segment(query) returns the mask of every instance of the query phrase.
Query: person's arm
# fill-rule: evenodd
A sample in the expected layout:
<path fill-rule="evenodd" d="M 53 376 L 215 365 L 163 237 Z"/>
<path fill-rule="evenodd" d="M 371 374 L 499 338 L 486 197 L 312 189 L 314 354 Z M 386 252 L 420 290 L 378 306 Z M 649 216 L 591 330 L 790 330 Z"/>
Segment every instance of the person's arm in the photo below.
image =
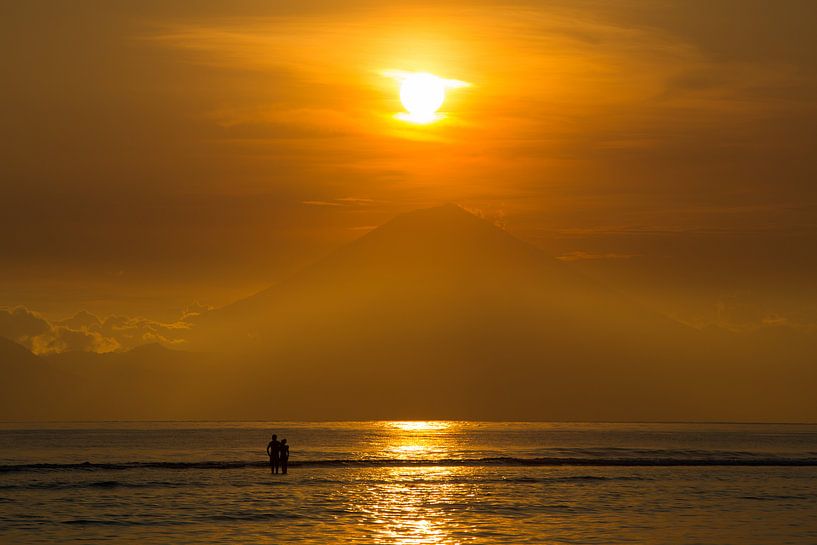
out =
<path fill-rule="evenodd" d="M 266 452 L 268 456 L 271 456 L 270 449 L 271 443 L 268 443 L 267 447 L 266 448 Z"/>

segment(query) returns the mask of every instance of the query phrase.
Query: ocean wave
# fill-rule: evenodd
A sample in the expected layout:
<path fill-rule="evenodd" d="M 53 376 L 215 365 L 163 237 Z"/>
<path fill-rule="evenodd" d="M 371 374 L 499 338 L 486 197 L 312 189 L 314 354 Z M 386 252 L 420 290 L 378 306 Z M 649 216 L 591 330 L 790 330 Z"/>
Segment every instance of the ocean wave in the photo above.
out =
<path fill-rule="evenodd" d="M 0 485 L 0 491 L 21 489 L 32 490 L 59 490 L 82 489 L 106 489 L 129 488 L 147 488 L 158 487 L 162 488 L 183 487 L 181 486 L 189 487 L 191 483 L 183 483 L 166 481 L 131 482 L 112 480 L 102 480 L 98 481 L 46 482 L 43 481 L 27 482 L 19 482 L 11 484 L 4 484 Z"/>
<path fill-rule="evenodd" d="M 0 490 L 61 490 L 86 489 L 175 488 L 201 486 L 201 483 L 196 483 L 173 481 L 141 481 L 137 482 L 110 480 L 88 481 L 78 480 L 66 482 L 65 481 L 43 481 L 28 482 L 22 481 L 6 485 L 0 485 Z M 485 476 L 479 481 L 494 483 L 526 484 L 569 483 L 623 481 L 644 481 L 653 479 L 643 476 L 629 476 L 625 475 L 611 476 L 583 475 L 572 475 L 568 476 L 547 476 L 543 477 L 523 476 Z M 300 484 L 309 485 L 322 484 L 339 485 L 344 483 L 343 479 L 310 478 Z M 450 484 L 463 483 L 474 483 L 473 477 L 452 475 L 446 478 L 445 482 Z M 365 478 L 361 481 L 371 485 L 388 484 L 393 481 L 385 478 Z M 279 480 L 258 482 L 264 486 L 278 486 L 287 485 L 289 481 Z M 430 477 L 426 482 L 438 482 L 438 478 Z M 413 482 L 425 482 L 424 478 Z M 0 503 L 4 500 L 0 496 Z"/>
<path fill-rule="evenodd" d="M 444 459 L 332 459 L 293 461 L 289 463 L 290 468 L 309 467 L 321 468 L 346 467 L 374 468 L 381 467 L 426 467 L 441 466 L 445 467 L 518 466 L 524 467 L 543 466 L 620 467 L 675 467 L 698 466 L 781 466 L 804 467 L 817 466 L 817 457 L 702 457 L 698 458 L 660 457 L 579 458 L 575 457 L 518 458 L 514 457 L 488 457 L 490 458 Z M 8 473 L 32 471 L 111 471 L 145 469 L 186 470 L 224 470 L 268 467 L 268 461 L 198 461 L 182 462 L 160 461 L 98 462 L 66 463 L 37 463 L 0 465 L 0 473 Z"/>

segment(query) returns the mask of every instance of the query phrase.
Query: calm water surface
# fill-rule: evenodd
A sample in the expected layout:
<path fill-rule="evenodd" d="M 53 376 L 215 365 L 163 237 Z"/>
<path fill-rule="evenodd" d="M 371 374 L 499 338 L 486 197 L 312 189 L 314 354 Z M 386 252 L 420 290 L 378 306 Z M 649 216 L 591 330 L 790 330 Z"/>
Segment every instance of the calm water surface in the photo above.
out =
<path fill-rule="evenodd" d="M 817 426 L 771 425 L 487 423 L 461 422 L 361 422 L 349 423 L 179 422 L 37 424 L 9 423 L 0 425 L 0 543 L 55 543 L 141 542 L 156 543 L 368 543 L 401 544 L 588 543 L 817 544 Z M 270 475 L 263 453 L 271 432 L 287 438 L 291 446 L 291 467 L 289 475 Z"/>

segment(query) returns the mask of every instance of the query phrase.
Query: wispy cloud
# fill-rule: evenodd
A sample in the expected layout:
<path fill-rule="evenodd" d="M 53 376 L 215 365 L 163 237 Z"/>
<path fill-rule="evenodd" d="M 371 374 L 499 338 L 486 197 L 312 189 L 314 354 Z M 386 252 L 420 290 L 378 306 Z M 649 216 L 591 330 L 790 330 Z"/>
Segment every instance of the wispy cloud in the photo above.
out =
<path fill-rule="evenodd" d="M 343 204 L 338 202 L 332 201 L 310 200 L 306 201 L 302 201 L 301 200 L 302 204 L 313 206 L 329 206 L 336 207 L 343 206 Z"/>
<path fill-rule="evenodd" d="M 361 208 L 374 206 L 380 204 L 386 204 L 385 201 L 379 201 L 371 198 L 355 197 L 343 197 L 327 200 L 305 200 L 300 202 L 303 204 L 313 206 L 347 207 Z"/>
<path fill-rule="evenodd" d="M 610 252 L 606 253 L 597 253 L 581 251 L 575 251 L 555 257 L 556 259 L 567 262 L 593 260 L 609 260 L 628 259 L 638 257 L 639 254 L 615 253 Z"/>

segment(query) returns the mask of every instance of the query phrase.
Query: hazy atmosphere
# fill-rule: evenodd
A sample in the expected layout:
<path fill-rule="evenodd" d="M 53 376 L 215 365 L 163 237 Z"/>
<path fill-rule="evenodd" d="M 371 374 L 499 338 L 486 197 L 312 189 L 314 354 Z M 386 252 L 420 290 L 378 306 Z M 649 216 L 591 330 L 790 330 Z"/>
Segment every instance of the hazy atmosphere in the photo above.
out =
<path fill-rule="evenodd" d="M 817 41 L 814 2 L 788 0 L 778 10 L 761 1 L 677 2 L 647 2 L 343 2 L 7 2 L 0 8 L 2 141 L 0 149 L 0 358 L 19 383 L 5 382 L 4 418 L 263 418 L 265 380 L 286 383 L 287 418 L 511 418 L 518 419 L 815 421 L 812 391 L 817 384 L 817 154 Z M 399 85 L 415 71 L 445 77 L 445 102 L 429 123 L 416 121 Z"/>

